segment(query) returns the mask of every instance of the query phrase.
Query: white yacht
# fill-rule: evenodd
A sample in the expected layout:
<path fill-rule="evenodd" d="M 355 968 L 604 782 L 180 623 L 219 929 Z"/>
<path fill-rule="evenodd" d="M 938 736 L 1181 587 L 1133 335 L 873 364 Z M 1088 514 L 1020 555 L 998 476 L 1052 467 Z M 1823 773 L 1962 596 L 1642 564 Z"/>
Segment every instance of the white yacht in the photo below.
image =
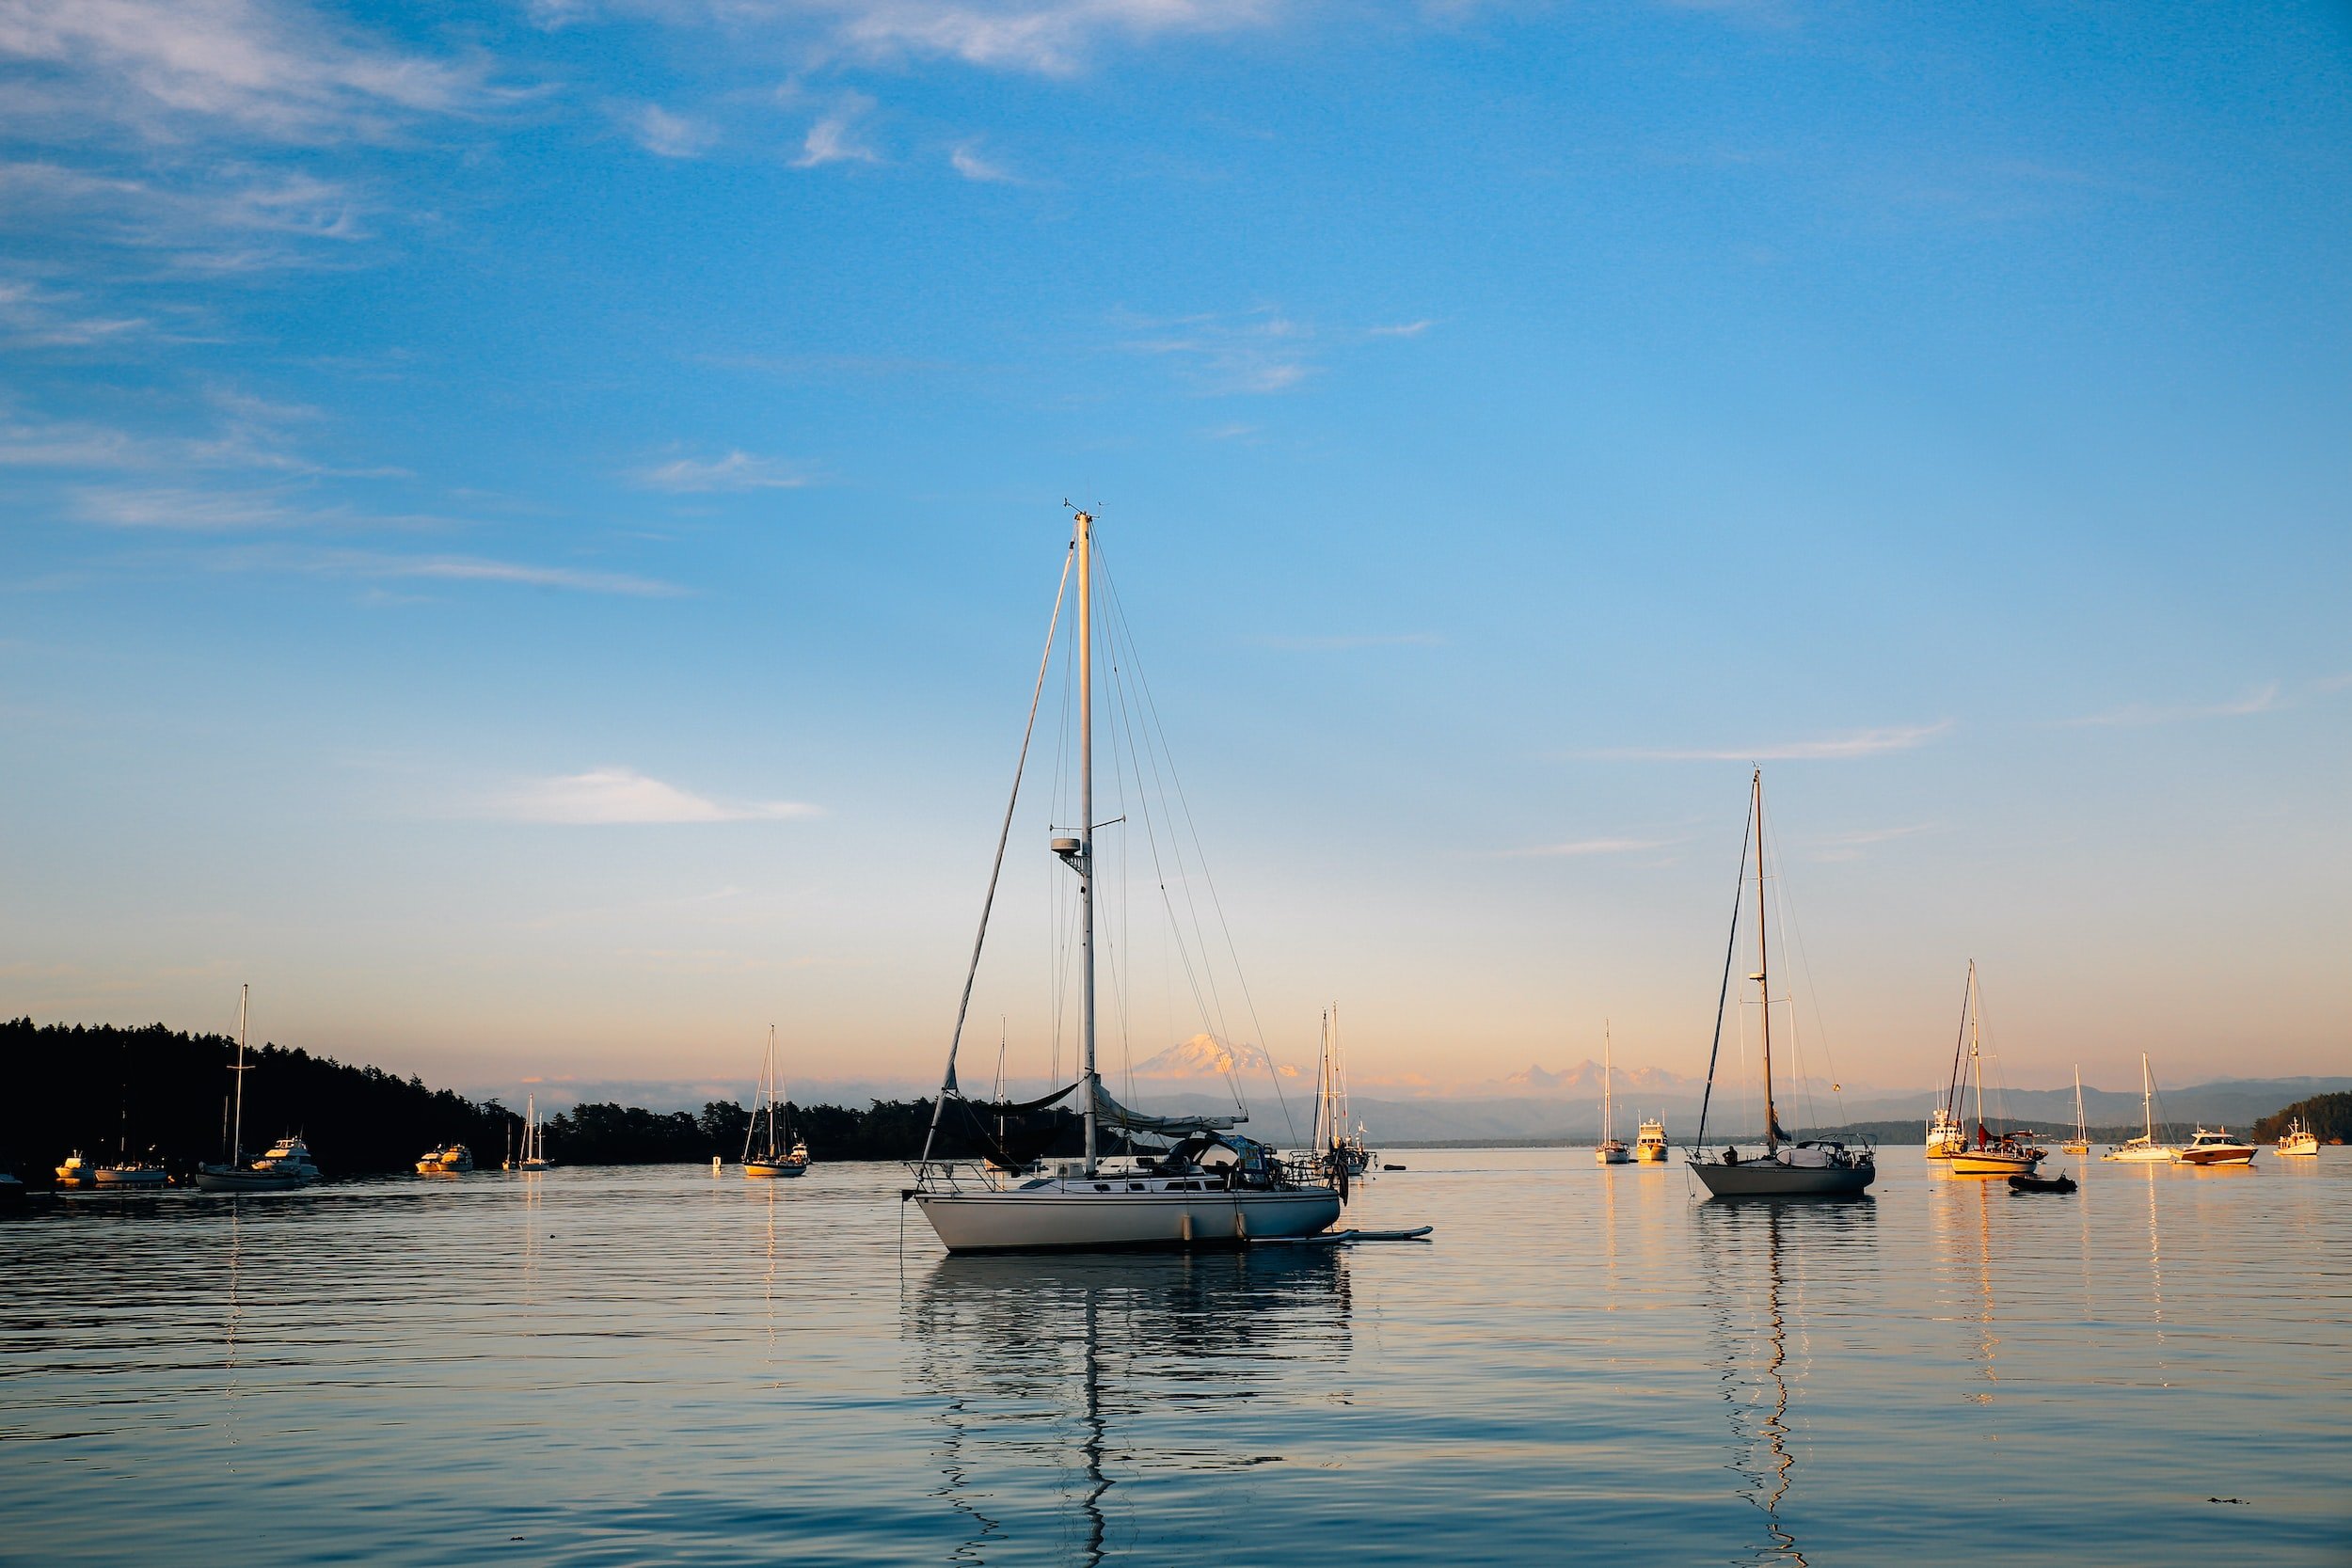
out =
<path fill-rule="evenodd" d="M 1661 1122 L 1655 1118 L 1645 1118 L 1641 1122 L 1634 1148 L 1635 1158 L 1638 1163 L 1650 1164 L 1665 1164 L 1669 1150 L 1669 1144 Z"/>
<path fill-rule="evenodd" d="M 64 1187 L 77 1187 L 95 1184 L 97 1165 L 79 1150 L 75 1150 L 62 1163 L 54 1168 L 56 1185 Z"/>
<path fill-rule="evenodd" d="M 463 1174 L 472 1172 L 476 1167 L 469 1148 L 462 1144 L 451 1143 L 432 1148 L 418 1160 L 415 1166 L 417 1173 L 422 1175 Z"/>
<path fill-rule="evenodd" d="M 1759 986 L 1757 997 L 1761 1025 L 1761 1078 L 1765 1128 L 1762 1152 L 1746 1156 L 1729 1145 L 1717 1154 L 1705 1148 L 1705 1109 L 1689 1165 L 1715 1198 L 1849 1197 L 1862 1196 L 1875 1177 L 1875 1154 L 1867 1146 L 1857 1150 L 1836 1139 L 1792 1140 L 1778 1122 L 1772 1095 L 1772 1009 L 1765 895 L 1764 816 L 1759 768 L 1752 777 L 1752 834 L 1755 846 L 1756 969 L 1749 977 Z M 1731 943 L 1727 943 L 1714 1048 L 1709 1053 L 1708 1099 L 1711 1096 L 1722 1038 L 1724 1006 L 1729 995 L 1730 962 L 1736 949 L 1740 905 L 1736 898 Z M 1747 846 L 1742 844 L 1741 880 L 1745 878 Z"/>
<path fill-rule="evenodd" d="M 1231 1131 L 1246 1116 L 1156 1117 L 1132 1112 L 1110 1098 L 1097 1069 L 1096 884 L 1094 777 L 1097 549 L 1094 518 L 1078 510 L 1023 744 L 930 1131 L 905 1198 L 914 1201 L 949 1252 L 1231 1246 L 1263 1239 L 1302 1237 L 1326 1230 L 1342 1213 L 1342 1195 L 1309 1167 L 1283 1162 L 1267 1147 Z M 1076 1166 L 1017 1180 L 985 1164 L 937 1158 L 945 1116 L 952 1106 L 986 1138 L 986 1116 L 957 1088 L 956 1056 L 985 939 L 1059 616 L 1061 598 L 1074 574 L 1076 588 L 1077 820 L 1053 835 L 1048 847 L 1076 879 L 1080 1071 L 1076 1082 L 1024 1107 L 992 1107 L 996 1117 L 1046 1111 L 1073 1100 L 1083 1122 L 1083 1157 Z M 1138 1133 L 1172 1141 L 1135 1174 L 1115 1176 L 1103 1165 L 1102 1136 L 1106 1127 L 1133 1141 Z M 1030 1163 L 1013 1156 L 998 1161 L 1017 1173 Z M 998 1142 L 992 1153 L 1017 1155 Z"/>
<path fill-rule="evenodd" d="M 2277 1140 L 2276 1152 L 2282 1157 L 2314 1157 L 2318 1154 L 2319 1140 L 2306 1119 L 2299 1117 L 2292 1120 Z"/>
<path fill-rule="evenodd" d="M 2157 1141 L 2153 1131 L 2153 1105 L 2155 1099 L 2148 1055 L 2142 1052 L 2144 1133 L 2109 1149 L 2101 1156 L 2104 1162 L 2169 1164 L 2175 1163 L 2180 1151 L 2177 1147 Z"/>
<path fill-rule="evenodd" d="M 2182 1164 L 2201 1166 L 2251 1164 L 2257 1153 L 2255 1146 L 2229 1134 L 2226 1127 L 2217 1132 L 2210 1132 L 2200 1126 L 2196 1130 L 2190 1142 L 2180 1150 L 2178 1158 Z"/>
<path fill-rule="evenodd" d="M 1938 1104 L 1927 1132 L 1925 1157 L 1931 1161 L 1948 1159 L 1953 1152 L 1965 1146 L 1968 1140 L 1966 1131 L 1948 1104 Z"/>

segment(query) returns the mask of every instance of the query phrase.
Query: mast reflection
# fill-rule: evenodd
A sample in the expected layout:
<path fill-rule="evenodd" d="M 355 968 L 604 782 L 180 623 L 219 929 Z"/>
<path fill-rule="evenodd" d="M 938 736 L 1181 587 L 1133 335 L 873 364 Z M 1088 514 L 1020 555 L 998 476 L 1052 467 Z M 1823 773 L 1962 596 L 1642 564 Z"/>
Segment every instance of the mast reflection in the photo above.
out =
<path fill-rule="evenodd" d="M 1270 1392 L 1295 1378 L 1298 1363 L 1343 1365 L 1349 1349 L 1350 1291 L 1345 1260 L 1329 1247 L 1282 1247 L 1222 1254 L 1152 1256 L 948 1256 L 920 1282 L 902 1317 L 916 1383 L 940 1398 L 939 1486 L 932 1493 L 964 1518 L 967 1534 L 950 1560 L 978 1564 L 1009 1552 L 1024 1515 L 1045 1510 L 1063 1543 L 1063 1558 L 1093 1566 L 1117 1554 L 1117 1488 L 1143 1472 L 1242 1470 L 1278 1456 L 1236 1449 L 1211 1421 L 1188 1421 L 1188 1413 Z"/>
<path fill-rule="evenodd" d="M 1728 1205 L 1705 1203 L 1693 1207 L 1719 1349 L 1722 1394 L 1727 1405 L 1732 1434 L 1728 1466 L 1742 1479 L 1737 1494 L 1760 1513 L 1767 1538 L 1734 1561 L 1804 1565 L 1808 1561 L 1781 1514 L 1796 1479 L 1797 1456 L 1791 1446 L 1793 1400 L 1802 1384 L 1805 1334 L 1802 1295 L 1785 1277 L 1784 1246 L 1821 1250 L 1866 1240 L 1874 1230 L 1874 1205 L 1783 1203 Z M 1790 1365 L 1791 1315 L 1800 1359 Z M 1749 1281 L 1764 1282 L 1760 1301 Z"/>

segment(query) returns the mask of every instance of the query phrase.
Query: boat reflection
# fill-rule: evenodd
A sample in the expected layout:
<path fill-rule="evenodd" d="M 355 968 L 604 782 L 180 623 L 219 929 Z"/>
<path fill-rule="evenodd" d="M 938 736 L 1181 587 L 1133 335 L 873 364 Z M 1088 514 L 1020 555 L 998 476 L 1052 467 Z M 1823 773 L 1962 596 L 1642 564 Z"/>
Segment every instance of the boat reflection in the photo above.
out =
<path fill-rule="evenodd" d="M 1804 1252 L 1866 1243 L 1875 1235 L 1875 1205 L 1777 1202 L 1694 1205 L 1697 1237 L 1732 1433 L 1730 1467 L 1743 1479 L 1738 1493 L 1761 1515 L 1766 1537 L 1740 1562 L 1804 1564 L 1807 1560 L 1783 1514 L 1798 1468 L 1791 1409 L 1809 1358 L 1802 1287 Z"/>
<path fill-rule="evenodd" d="M 916 1382 L 940 1399 L 939 1485 L 932 1493 L 963 1517 L 968 1532 L 950 1560 L 979 1564 L 1014 1549 L 1033 1556 L 1039 1528 L 1059 1532 L 1062 1559 L 1094 1565 L 1105 1560 L 1120 1515 L 1115 1489 L 1148 1473 L 1243 1470 L 1282 1457 L 1234 1446 L 1215 1417 L 1232 1401 L 1272 1392 L 1294 1377 L 1298 1362 L 1344 1363 L 1349 1350 L 1350 1291 L 1345 1259 L 1327 1246 L 1158 1256 L 951 1256 L 939 1260 L 908 1302 L 903 1321 Z"/>

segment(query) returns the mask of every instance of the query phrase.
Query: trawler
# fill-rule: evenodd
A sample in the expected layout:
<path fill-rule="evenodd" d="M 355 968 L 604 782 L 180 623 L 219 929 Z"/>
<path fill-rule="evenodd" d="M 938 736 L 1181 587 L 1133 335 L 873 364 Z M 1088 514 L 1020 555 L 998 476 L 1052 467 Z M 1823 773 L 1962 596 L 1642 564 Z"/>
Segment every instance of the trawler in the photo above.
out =
<path fill-rule="evenodd" d="M 415 1170 L 421 1175 L 462 1174 L 472 1172 L 476 1167 L 469 1148 L 463 1144 L 450 1143 L 429 1150 L 416 1162 Z"/>
<path fill-rule="evenodd" d="M 1925 1158 L 1931 1160 L 1945 1160 L 1967 1143 L 1967 1132 L 1947 1103 L 1936 1106 L 1926 1136 Z"/>
<path fill-rule="evenodd" d="M 2147 1053 L 2142 1053 L 2144 1133 L 2109 1149 L 2101 1156 L 2105 1162 L 2170 1164 L 2175 1162 L 2180 1151 L 2175 1146 L 2160 1143 L 2155 1139 L 2153 1109 L 2155 1094 Z"/>
<path fill-rule="evenodd" d="M 1748 977 L 1759 987 L 1757 997 L 1762 1022 L 1761 1063 L 1765 1127 L 1762 1154 L 1745 1158 L 1731 1145 L 1716 1154 L 1706 1148 L 1705 1131 L 1719 1055 L 1743 887 L 1736 887 L 1731 936 L 1727 942 L 1718 1017 L 1697 1139 L 1687 1162 L 1712 1196 L 1722 1198 L 1850 1197 L 1863 1195 L 1875 1177 L 1875 1154 L 1869 1148 L 1851 1148 L 1840 1140 L 1792 1140 L 1778 1122 L 1772 1095 L 1772 1011 L 1765 883 L 1764 811 L 1759 768 L 1752 776 L 1752 821 L 1748 831 L 1755 844 L 1756 970 Z M 1747 860 L 1747 845 L 1743 842 L 1740 858 L 1743 883 Z"/>
<path fill-rule="evenodd" d="M 2298 1117 L 2292 1120 L 2277 1140 L 2275 1152 L 2283 1157 L 2316 1157 L 2320 1142 L 2305 1118 Z"/>
<path fill-rule="evenodd" d="M 97 1167 L 82 1151 L 76 1149 L 62 1163 L 56 1167 L 54 1172 L 56 1184 L 63 1187 L 77 1187 L 94 1184 Z"/>
<path fill-rule="evenodd" d="M 742 1163 L 745 1178 L 798 1178 L 807 1170 L 811 1159 L 804 1142 L 789 1138 L 788 1111 L 783 1132 L 779 1132 L 778 1065 L 775 1026 L 771 1024 L 759 1092 L 759 1100 L 746 1135 Z"/>
<path fill-rule="evenodd" d="M 235 1085 L 234 1110 L 227 1162 L 200 1165 L 195 1179 L 199 1190 L 218 1193 L 260 1193 L 295 1190 L 318 1180 L 321 1173 L 299 1133 L 282 1138 L 261 1157 L 247 1164 L 242 1147 L 242 1103 L 245 1079 L 249 988 L 241 988 L 236 1065 L 231 1069 Z"/>
<path fill-rule="evenodd" d="M 1305 1164 L 1282 1161 L 1266 1146 L 1232 1131 L 1247 1115 L 1153 1117 L 1131 1111 L 1108 1095 L 1097 1068 L 1096 835 L 1102 826 L 1094 805 L 1096 521 L 1083 510 L 1077 512 L 1037 682 L 931 1124 L 906 1198 L 914 1201 L 949 1252 L 1222 1246 L 1317 1234 L 1340 1217 L 1342 1195 Z M 1076 587 L 1077 820 L 1049 836 L 1049 849 L 1075 879 L 1080 1062 L 1077 1081 L 1026 1105 L 982 1108 L 964 1099 L 957 1086 L 956 1061 L 1012 824 L 1064 596 L 1074 575 Z M 1044 1170 L 987 1135 L 987 1117 L 1044 1113 L 1073 1100 L 1083 1122 L 1083 1158 Z M 941 1157 L 941 1132 L 951 1106 L 1010 1171 Z M 1167 1147 L 1117 1175 L 1105 1167 L 1102 1144 L 1105 1129 L 1121 1135 L 1132 1155 L 1137 1134 L 1167 1140 Z"/>

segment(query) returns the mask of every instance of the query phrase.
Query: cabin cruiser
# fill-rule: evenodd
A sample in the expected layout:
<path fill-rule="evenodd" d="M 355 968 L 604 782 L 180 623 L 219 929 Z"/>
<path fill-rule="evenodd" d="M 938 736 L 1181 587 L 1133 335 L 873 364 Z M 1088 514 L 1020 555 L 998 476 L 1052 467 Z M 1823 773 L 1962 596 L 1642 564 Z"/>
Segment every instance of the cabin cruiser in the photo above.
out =
<path fill-rule="evenodd" d="M 2283 1157 L 2316 1157 L 2320 1142 L 2306 1119 L 2298 1117 L 2293 1120 L 2277 1140 L 2276 1152 Z"/>
<path fill-rule="evenodd" d="M 2251 1165 L 2257 1151 L 2255 1147 L 2242 1140 L 2232 1137 L 2224 1128 L 2217 1132 L 2209 1132 L 2200 1126 L 2187 1145 L 2179 1151 L 2179 1163 L 2201 1166 L 2238 1164 Z"/>
<path fill-rule="evenodd" d="M 272 1192 L 294 1190 L 314 1183 L 322 1175 L 301 1135 L 291 1134 L 279 1140 L 262 1155 L 248 1164 L 230 1163 L 199 1166 L 195 1181 L 199 1190 L 211 1192 Z"/>
<path fill-rule="evenodd" d="M 419 1159 L 415 1167 L 418 1174 L 461 1174 L 473 1172 L 475 1165 L 469 1149 L 462 1144 L 451 1143 L 434 1148 Z"/>
<path fill-rule="evenodd" d="M 1661 1122 L 1653 1117 L 1641 1122 L 1634 1149 L 1636 1163 L 1661 1164 L 1666 1162 L 1669 1147 Z"/>
<path fill-rule="evenodd" d="M 1960 1119 L 1948 1106 L 1938 1105 L 1927 1134 L 1925 1158 L 1931 1160 L 1947 1159 L 1967 1144 L 1967 1133 Z"/>
<path fill-rule="evenodd" d="M 57 1185 L 65 1187 L 77 1187 L 95 1184 L 96 1164 L 77 1149 L 54 1169 Z"/>

